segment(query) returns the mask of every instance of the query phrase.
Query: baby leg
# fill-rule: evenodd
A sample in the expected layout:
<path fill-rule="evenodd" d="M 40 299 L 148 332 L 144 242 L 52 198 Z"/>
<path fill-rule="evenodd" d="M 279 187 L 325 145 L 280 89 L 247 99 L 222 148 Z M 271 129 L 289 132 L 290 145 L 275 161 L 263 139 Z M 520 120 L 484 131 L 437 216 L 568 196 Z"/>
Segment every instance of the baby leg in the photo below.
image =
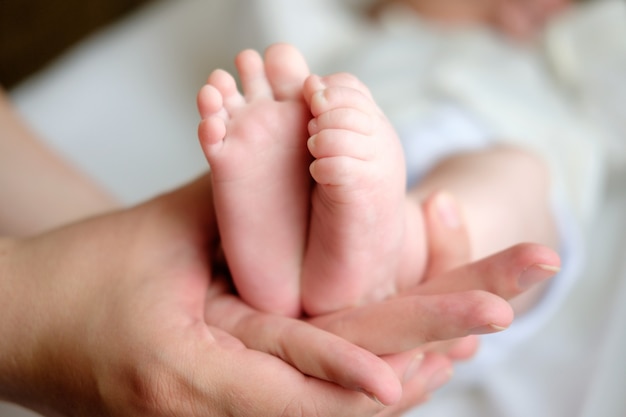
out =
<path fill-rule="evenodd" d="M 308 147 L 315 160 L 309 168 L 316 183 L 312 195 L 312 208 L 308 247 L 305 255 L 302 284 L 303 304 L 304 310 L 313 315 L 387 297 L 396 291 L 396 278 L 406 240 L 407 208 L 405 169 L 402 146 L 393 128 L 376 104 L 365 86 L 349 74 L 338 74 L 323 78 L 311 76 L 305 84 L 304 93 L 314 118 L 310 123 Z M 416 253 L 417 257 L 425 255 Z"/>
<path fill-rule="evenodd" d="M 236 286 L 242 298 L 256 308 L 266 311 L 294 316 L 300 313 L 299 284 L 300 272 L 308 222 L 311 180 L 307 168 L 311 158 L 306 148 L 307 133 L 306 126 L 311 117 L 302 95 L 302 85 L 309 73 L 306 63 L 296 50 L 286 45 L 275 45 L 267 49 L 264 60 L 254 51 L 244 51 L 238 55 L 236 62 L 242 85 L 243 95 L 239 92 L 232 75 L 220 70 L 215 71 L 198 95 L 198 105 L 202 119 L 199 128 L 199 137 L 203 150 L 211 168 L 215 205 L 223 248 Z"/>

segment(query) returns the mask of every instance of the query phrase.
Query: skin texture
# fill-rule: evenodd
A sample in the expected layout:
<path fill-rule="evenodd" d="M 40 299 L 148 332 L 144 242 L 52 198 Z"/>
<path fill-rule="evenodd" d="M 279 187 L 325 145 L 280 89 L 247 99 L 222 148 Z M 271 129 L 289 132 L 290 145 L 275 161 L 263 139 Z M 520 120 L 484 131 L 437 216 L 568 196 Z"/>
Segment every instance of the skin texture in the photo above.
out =
<path fill-rule="evenodd" d="M 312 212 L 302 285 L 304 310 L 314 315 L 356 305 L 384 299 L 397 293 L 396 281 L 388 277 L 398 275 L 404 250 L 412 255 L 402 264 L 403 272 L 412 277 L 412 284 L 416 285 L 423 273 L 427 254 L 421 210 L 410 210 L 406 195 L 406 175 L 401 144 L 391 124 L 375 103 L 367 87 L 350 74 L 341 73 L 323 77 L 309 76 L 304 84 L 303 92 L 313 117 L 309 123 L 309 149 L 315 159 L 309 169 L 316 182 L 312 197 Z"/>
<path fill-rule="evenodd" d="M 220 70 L 213 72 L 197 97 L 202 122 L 199 127 L 200 141 L 213 173 L 217 214 L 225 252 L 236 284 L 243 298 L 258 309 L 291 316 L 298 315 L 301 309 L 314 315 L 385 298 L 395 292 L 394 282 L 388 276 L 395 275 L 405 238 L 405 174 L 401 144 L 389 122 L 373 101 L 366 87 L 350 76 L 311 77 L 303 56 L 291 45 L 277 44 L 268 48 L 263 58 L 253 50 L 242 51 L 236 60 L 243 93 L 238 92 L 233 77 Z M 413 258 L 420 254 L 420 263 L 406 272 L 419 278 L 424 261 L 423 246 L 413 249 Z"/>
<path fill-rule="evenodd" d="M 550 200 L 551 177 L 544 161 L 534 153 L 512 147 L 494 147 L 485 150 L 457 155 L 443 160 L 428 173 L 425 178 L 410 191 L 410 197 L 418 202 L 435 191 L 444 189 L 454 196 L 460 209 L 463 221 L 467 226 L 470 251 L 470 260 L 482 259 L 512 246 L 530 242 L 535 242 L 553 248 L 558 247 L 558 235 L 553 216 Z M 516 313 L 520 314 L 532 308 L 544 292 L 545 286 L 537 286 L 513 301 Z"/>
<path fill-rule="evenodd" d="M 0 325 L 3 337 L 0 341 L 0 397 L 26 406 L 47 415 L 163 415 L 196 416 L 199 410 L 210 410 L 210 415 L 367 415 L 393 412 L 363 395 L 364 390 L 385 403 L 418 402 L 443 376 L 450 374 L 449 359 L 434 350 L 423 357 L 412 351 L 428 340 L 466 336 L 476 328 L 495 324 L 505 328 L 512 318 L 510 306 L 495 295 L 476 291 L 454 298 L 454 308 L 440 296 L 406 295 L 415 299 L 415 306 L 401 320 L 416 320 L 409 338 L 384 347 L 384 351 L 397 351 L 380 359 L 370 352 L 383 351 L 358 333 L 369 333 L 385 322 L 372 320 L 373 315 L 397 319 L 397 308 L 361 307 L 321 319 L 315 324 L 331 334 L 303 321 L 255 312 L 231 294 L 208 262 L 217 237 L 209 179 L 205 177 L 183 188 L 136 207 L 88 220 L 28 239 L 0 241 L 0 270 L 3 313 Z M 538 261 L 535 254 L 501 276 L 502 262 L 511 263 L 510 255 L 477 264 L 485 281 L 517 279 L 520 264 Z M 405 381 L 405 372 L 419 356 L 418 372 Z M 541 257 L 553 253 L 549 249 L 538 247 Z M 433 321 L 418 320 L 429 311 Z M 245 345 L 256 340 L 258 351 Z M 360 347 L 348 343 L 352 338 Z"/>
<path fill-rule="evenodd" d="M 17 153 L 0 152 L 0 157 L 43 155 L 39 163 L 14 165 L 10 173 L 21 178 L 22 168 L 46 177 L 46 169 L 61 173 L 49 186 L 81 184 L 76 190 L 88 204 L 56 211 L 44 223 L 28 223 L 51 207 L 36 205 L 20 213 L 20 219 L 34 228 L 16 230 L 13 235 L 33 235 L 28 238 L 0 238 L 0 392 L 0 398 L 29 407 L 45 415 L 170 416 L 318 415 L 341 416 L 393 415 L 426 399 L 429 393 L 450 379 L 452 359 L 468 358 L 476 349 L 476 338 L 454 339 L 507 326 L 512 318 L 511 308 L 497 295 L 514 296 L 523 288 L 515 285 L 523 271 L 538 263 L 558 266 L 558 258 L 550 249 L 534 245 L 517 247 L 461 269 L 452 269 L 467 262 L 469 238 L 460 221 L 453 227 L 441 215 L 439 193 L 427 198 L 425 204 L 430 252 L 426 280 L 443 285 L 420 295 L 419 291 L 401 292 L 395 299 L 304 320 L 269 315 L 252 310 L 233 294 L 215 254 L 218 237 L 210 179 L 206 177 L 141 205 L 59 227 L 68 221 L 105 211 L 115 203 L 72 169 L 68 169 L 55 155 L 11 147 L 4 139 L 0 146 Z M 385 345 L 369 338 L 373 329 L 380 331 L 399 317 L 406 321 Z M 468 276 L 475 287 L 464 295 L 448 296 Z M 2 113 L 15 126 L 22 125 L 13 112 Z M 396 405 L 385 408 L 379 402 Z M 4 199 L 7 188 L 0 188 Z"/>
<path fill-rule="evenodd" d="M 244 94 L 239 93 L 233 77 L 221 70 L 215 71 L 198 95 L 200 141 L 213 171 L 217 216 L 227 259 L 242 299 L 261 310 L 295 317 L 302 311 L 313 316 L 385 299 L 416 285 L 423 279 L 429 250 L 423 221 L 422 200 L 442 189 L 457 198 L 462 217 L 468 228 L 470 252 L 467 260 L 476 260 L 520 243 L 535 242 L 556 248 L 558 241 L 550 204 L 550 174 L 544 161 L 534 153 L 520 149 L 497 146 L 474 152 L 464 152 L 441 161 L 406 195 L 404 160 L 397 135 L 367 89 L 357 78 L 344 72 L 323 77 L 310 75 L 304 58 L 295 48 L 285 43 L 269 46 L 263 59 L 256 51 L 242 51 L 236 60 Z M 519 313 L 530 310 L 542 293 L 541 286 L 514 302 Z M 306 152 L 302 127 L 307 119 L 309 135 Z M 310 173 L 303 171 L 311 157 Z"/>
<path fill-rule="evenodd" d="M 238 93 L 234 78 L 222 70 L 214 71 L 198 95 L 198 107 L 202 120 L 199 126 L 200 143 L 212 170 L 216 209 L 224 250 L 235 282 L 243 298 L 256 308 L 293 317 L 300 315 L 300 274 L 308 226 L 311 181 L 307 167 L 311 158 L 306 148 L 306 126 L 309 116 L 300 89 L 288 87 L 300 84 L 309 71 L 299 53 L 292 60 L 282 60 L 284 53 L 273 48 L 267 51 L 265 62 L 255 51 L 245 51 L 239 54 L 236 61 L 243 87 L 244 95 Z"/>
<path fill-rule="evenodd" d="M 2 323 L 3 338 L 0 372 L 2 397 L 23 404 L 46 414 L 95 415 L 195 415 L 198 409 L 211 410 L 212 415 L 279 415 L 283 412 L 318 409 L 329 415 L 372 413 L 379 407 L 360 393 L 345 390 L 333 384 L 304 376 L 293 367 L 273 356 L 245 348 L 241 342 L 218 327 L 205 325 L 205 303 L 209 302 L 207 291 L 213 283 L 206 254 L 216 236 L 211 211 L 210 187 L 206 178 L 192 186 L 135 208 L 73 225 L 32 239 L 4 242 L 2 262 L 2 294 L 12 294 L 2 302 L 6 308 Z M 349 357 L 366 367 L 371 366 L 398 387 L 397 377 L 387 365 L 370 353 L 332 337 L 329 342 L 337 347 L 340 357 Z M 348 371 L 334 373 L 347 385 L 360 385 L 360 377 Z M 327 341 L 327 333 L 316 331 L 303 344 L 320 345 L 316 338 Z M 334 363 L 334 356 L 327 354 L 320 361 L 320 372 Z M 263 339 L 266 329 L 256 328 L 252 337 Z M 275 327 L 282 330 L 282 318 L 276 318 Z M 267 384 L 267 374 L 272 374 L 274 383 Z M 300 326 L 315 330 L 302 321 Z M 284 334 L 288 343 L 292 336 Z M 217 298 L 223 291 L 212 294 Z"/>

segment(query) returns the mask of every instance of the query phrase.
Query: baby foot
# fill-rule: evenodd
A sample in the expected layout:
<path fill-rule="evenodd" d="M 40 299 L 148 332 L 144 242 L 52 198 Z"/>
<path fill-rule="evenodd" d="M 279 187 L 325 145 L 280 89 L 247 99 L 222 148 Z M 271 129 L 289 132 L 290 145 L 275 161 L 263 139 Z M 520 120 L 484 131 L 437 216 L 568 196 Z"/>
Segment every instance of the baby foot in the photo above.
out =
<path fill-rule="evenodd" d="M 294 316 L 300 313 L 299 284 L 300 272 L 307 230 L 311 181 L 307 168 L 311 158 L 306 148 L 307 132 L 306 128 L 310 115 L 302 95 L 302 85 L 309 73 L 306 63 L 296 50 L 286 45 L 275 45 L 267 49 L 264 61 L 258 53 L 248 50 L 239 54 L 236 63 L 244 94 L 239 93 L 233 76 L 221 70 L 215 71 L 198 94 L 198 105 L 202 120 L 199 127 L 200 142 L 211 169 L 216 212 L 224 251 L 237 289 L 244 300 L 260 310 Z"/>
<path fill-rule="evenodd" d="M 314 315 L 366 302 L 380 300 L 395 292 L 395 278 L 404 241 L 405 221 L 407 207 L 404 157 L 400 141 L 390 123 L 375 103 L 367 88 L 355 78 L 347 74 L 338 74 L 322 79 L 312 75 L 305 83 L 304 93 L 314 118 L 310 123 L 308 147 L 315 160 L 309 168 L 316 183 L 312 195 L 312 210 L 308 246 L 305 256 L 302 285 L 303 307 L 307 313 Z"/>

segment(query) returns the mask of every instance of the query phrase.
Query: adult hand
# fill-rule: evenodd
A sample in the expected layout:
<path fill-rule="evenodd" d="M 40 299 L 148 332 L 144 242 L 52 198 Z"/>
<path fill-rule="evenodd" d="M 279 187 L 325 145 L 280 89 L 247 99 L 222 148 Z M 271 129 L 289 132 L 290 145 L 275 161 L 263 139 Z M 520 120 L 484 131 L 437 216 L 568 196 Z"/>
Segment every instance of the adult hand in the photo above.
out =
<path fill-rule="evenodd" d="M 205 178 L 185 188 L 132 209 L 103 216 L 25 240 L 0 242 L 0 290 L 3 312 L 0 321 L 0 396 L 48 415 L 196 415 L 200 414 L 223 415 L 372 415 L 383 408 L 357 391 L 364 391 L 389 404 L 399 400 L 401 380 L 406 391 L 423 393 L 447 364 L 434 354 L 422 360 L 412 352 L 386 356 L 385 362 L 369 352 L 301 321 L 246 311 L 248 319 L 239 321 L 236 315 L 215 315 L 237 305 L 218 280 L 212 281 L 208 254 L 216 237 L 209 183 Z M 425 322 L 419 314 L 411 314 L 405 321 L 416 320 L 416 329 L 431 338 L 463 335 L 477 323 L 444 308 L 445 322 Z M 371 341 L 363 334 L 372 332 L 372 310 L 397 319 L 397 310 L 370 306 L 361 317 L 350 310 L 345 317 L 317 323 L 347 338 L 341 322 L 361 329 L 360 343 L 369 349 Z M 473 301 L 457 300 L 471 310 L 482 303 L 486 313 L 478 314 L 480 326 L 500 319 L 502 305 L 488 298 L 475 297 Z M 398 346 L 410 346 L 425 339 L 409 334 L 411 342 L 398 341 Z M 311 377 L 305 375 L 278 358 L 285 358 Z M 436 300 L 430 304 L 433 308 L 446 307 Z M 249 349 L 256 343 L 260 350 Z"/>
<path fill-rule="evenodd" d="M 429 393 L 447 381 L 451 374 L 451 359 L 464 359 L 470 357 L 476 349 L 476 338 L 452 340 L 462 336 L 495 332 L 509 325 L 513 317 L 511 307 L 499 296 L 511 297 L 524 290 L 516 284 L 520 273 L 538 262 L 559 262 L 551 249 L 536 245 L 520 246 L 481 261 L 451 270 L 455 266 L 468 261 L 469 251 L 467 233 L 461 221 L 451 222 L 449 210 L 441 211 L 442 207 L 456 210 L 449 196 L 435 195 L 424 203 L 432 261 L 428 274 L 440 276 L 428 279 L 422 294 L 419 286 L 409 290 L 394 299 L 312 318 L 309 322 L 357 344 L 383 357 L 401 378 L 404 393 L 399 403 L 382 411 L 381 417 L 395 415 L 425 400 Z M 282 326 L 268 325 L 275 317 L 256 313 L 237 298 L 222 292 L 213 295 L 213 301 L 207 304 L 207 320 L 239 337 L 249 347 L 274 354 L 305 372 L 313 375 L 318 363 L 311 363 L 309 355 L 312 345 L 303 346 L 295 340 L 297 320 L 284 319 Z M 362 386 L 375 387 L 380 375 L 370 374 L 371 383 L 362 382 Z M 428 341 L 451 340 L 444 346 Z M 384 392 L 384 386 L 378 386 L 369 392 Z M 261 337 L 256 329 L 265 329 L 266 335 Z M 338 362 L 353 361 L 337 356 Z"/>
<path fill-rule="evenodd" d="M 460 217 L 454 222 L 450 222 L 450 214 L 458 211 L 450 195 L 436 194 L 424 202 L 425 221 L 430 248 L 428 276 L 423 283 L 405 290 L 396 296 L 382 302 L 315 317 L 310 321 L 378 354 L 384 354 L 398 352 L 398 341 L 403 340 L 408 350 L 427 342 L 439 341 L 470 334 L 488 333 L 508 327 L 513 319 L 513 312 L 509 304 L 505 302 L 553 276 L 558 270 L 560 263 L 559 255 L 548 247 L 534 244 L 520 244 L 473 263 L 467 263 L 470 251 L 468 235 Z M 414 323 L 421 318 L 430 323 L 437 323 L 434 329 L 416 328 Z M 412 341 L 405 335 L 415 329 Z M 369 326 L 370 332 L 365 331 L 362 325 Z"/>
<path fill-rule="evenodd" d="M 0 388 L 0 397 L 48 415 L 167 416 L 247 416 L 306 415 L 368 416 L 382 408 L 361 393 L 321 379 L 325 378 L 347 387 L 372 392 L 382 401 L 393 402 L 401 395 L 397 373 L 404 370 L 401 356 L 390 366 L 371 353 L 304 322 L 297 322 L 287 341 L 310 355 L 312 366 L 303 368 L 318 379 L 304 374 L 275 356 L 249 348 L 222 328 L 205 324 L 205 303 L 212 303 L 223 290 L 219 281 L 211 281 L 209 257 L 216 236 L 209 181 L 205 177 L 191 185 L 137 207 L 88 220 L 24 240 L 0 240 Z M 258 319 L 268 326 L 250 329 L 250 338 L 259 339 L 281 333 L 287 319 L 280 317 Z M 377 375 L 381 380 L 372 384 L 363 376 Z M 281 340 L 266 340 L 279 347 Z"/>
<path fill-rule="evenodd" d="M 497 294 L 506 299 L 512 298 L 555 274 L 560 263 L 558 255 L 549 248 L 538 245 L 517 245 L 479 262 L 469 264 L 470 252 L 469 236 L 464 224 L 458 204 L 452 196 L 446 193 L 437 192 L 428 197 L 423 204 L 424 215 L 429 247 L 429 261 L 424 282 L 404 294 L 443 294 L 458 291 L 478 290 Z M 446 359 L 455 361 L 470 359 L 478 348 L 478 336 L 468 336 L 463 338 L 444 342 L 434 342 L 424 346 L 422 350 L 432 357 L 436 351 L 444 355 Z M 387 409 L 377 417 L 397 416 L 428 399 L 429 390 L 415 383 L 406 387 L 400 402 Z M 435 388 L 446 381 L 445 372 L 446 368 L 442 366 L 426 380 L 429 387 Z M 490 325 L 484 331 L 490 334 L 494 329 Z M 478 328 L 474 331 L 480 335 L 482 329 Z M 421 373 L 426 374 L 426 370 L 422 368 Z"/>

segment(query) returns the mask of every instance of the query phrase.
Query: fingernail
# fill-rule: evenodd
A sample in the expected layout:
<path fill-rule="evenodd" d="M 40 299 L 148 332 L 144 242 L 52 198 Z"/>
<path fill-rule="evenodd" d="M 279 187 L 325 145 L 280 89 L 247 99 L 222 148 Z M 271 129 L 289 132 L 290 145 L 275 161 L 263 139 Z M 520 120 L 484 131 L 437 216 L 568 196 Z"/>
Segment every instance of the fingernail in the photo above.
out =
<path fill-rule="evenodd" d="M 358 389 L 356 390 L 361 392 L 373 401 L 377 403 L 379 405 L 383 407 L 386 407 L 376 396 L 367 391 L 363 389 Z"/>
<path fill-rule="evenodd" d="M 442 192 L 437 195 L 436 200 L 436 205 L 439 216 L 442 221 L 448 228 L 453 229 L 460 227 L 460 217 L 458 207 L 454 198 L 452 195 L 446 192 Z"/>
<path fill-rule="evenodd" d="M 424 357 L 424 353 L 420 353 L 413 357 L 413 358 L 407 367 L 403 376 L 403 381 L 406 382 L 412 379 L 417 373 L 423 361 Z"/>
<path fill-rule="evenodd" d="M 314 118 L 310 120 L 308 124 L 308 131 L 311 133 L 317 133 L 319 129 L 318 126 L 317 120 Z"/>
<path fill-rule="evenodd" d="M 506 330 L 506 327 L 498 326 L 494 324 L 487 324 L 489 325 L 481 326 L 477 327 L 470 330 L 468 334 L 476 335 L 489 334 Z"/>
<path fill-rule="evenodd" d="M 560 271 L 559 267 L 550 265 L 542 264 L 536 264 L 529 267 L 521 273 L 518 279 L 518 286 L 522 289 L 527 289 L 537 283 L 544 281 L 549 278 L 553 276 Z"/>
<path fill-rule="evenodd" d="M 431 377 L 426 385 L 426 391 L 432 392 L 438 389 L 447 383 L 451 378 L 453 374 L 453 368 L 446 368 L 438 371 Z"/>

